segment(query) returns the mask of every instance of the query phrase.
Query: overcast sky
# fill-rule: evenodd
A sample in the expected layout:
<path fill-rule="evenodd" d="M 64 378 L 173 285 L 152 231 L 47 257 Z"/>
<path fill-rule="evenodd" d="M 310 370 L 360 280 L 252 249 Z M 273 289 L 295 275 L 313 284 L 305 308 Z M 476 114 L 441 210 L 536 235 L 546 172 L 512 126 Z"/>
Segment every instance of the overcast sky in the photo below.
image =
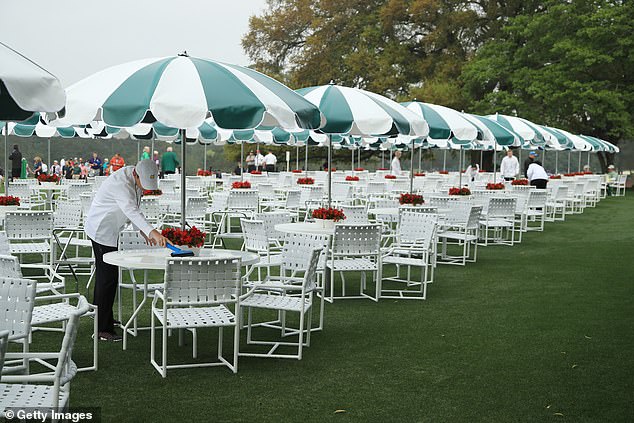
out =
<path fill-rule="evenodd" d="M 175 55 L 185 50 L 191 55 L 247 66 L 249 62 L 240 45 L 241 37 L 247 32 L 249 16 L 262 12 L 266 0 L 103 0 L 99 1 L 79 0 L 49 0 L 15 1 L 1 0 L 0 11 L 0 40 L 33 60 L 57 76 L 65 87 L 106 67 L 133 60 L 144 58 Z"/>

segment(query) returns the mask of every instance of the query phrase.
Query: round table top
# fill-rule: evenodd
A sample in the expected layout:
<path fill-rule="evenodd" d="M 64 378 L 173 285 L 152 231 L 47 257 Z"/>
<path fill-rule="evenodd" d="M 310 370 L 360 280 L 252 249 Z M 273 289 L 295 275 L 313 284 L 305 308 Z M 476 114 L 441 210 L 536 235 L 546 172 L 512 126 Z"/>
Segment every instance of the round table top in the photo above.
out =
<path fill-rule="evenodd" d="M 275 230 L 280 232 L 287 233 L 300 233 L 309 234 L 330 235 L 334 235 L 334 227 L 330 228 L 324 228 L 321 224 L 310 222 L 300 222 L 296 223 L 290 223 L 278 224 L 274 226 Z"/>
<path fill-rule="evenodd" d="M 68 189 L 68 185 L 61 185 L 57 184 L 57 185 L 50 184 L 47 184 L 43 185 L 35 185 L 34 187 L 39 190 L 42 191 L 67 190 Z"/>
<path fill-rule="evenodd" d="M 153 248 L 147 249 L 117 251 L 104 254 L 103 259 L 105 263 L 129 269 L 165 270 L 166 264 L 166 260 L 171 257 L 171 251 L 166 248 Z M 259 256 L 255 253 L 234 250 L 220 249 L 200 249 L 200 257 L 217 259 L 240 258 L 243 266 L 254 264 L 259 261 Z"/>
<path fill-rule="evenodd" d="M 399 210 L 398 206 L 393 208 L 374 208 L 368 209 L 368 214 L 377 215 L 393 215 L 395 216 L 399 214 Z"/>

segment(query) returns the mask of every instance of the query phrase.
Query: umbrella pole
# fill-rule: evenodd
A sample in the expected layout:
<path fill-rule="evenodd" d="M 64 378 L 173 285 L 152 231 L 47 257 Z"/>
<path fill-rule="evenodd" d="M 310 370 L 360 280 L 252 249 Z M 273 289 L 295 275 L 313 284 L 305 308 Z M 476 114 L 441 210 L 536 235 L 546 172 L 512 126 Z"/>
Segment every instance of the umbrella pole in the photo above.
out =
<path fill-rule="evenodd" d="M 381 168 L 382 168 L 386 167 L 384 165 L 384 150 L 382 150 L 381 153 Z"/>
<path fill-rule="evenodd" d="M 207 145 L 205 142 L 204 147 L 204 151 L 203 168 L 205 170 L 207 170 Z"/>
<path fill-rule="evenodd" d="M 459 176 L 459 187 L 462 187 L 462 172 L 463 162 L 462 164 L 463 158 L 462 151 L 462 147 L 461 145 L 459 152 L 459 170 L 458 168 Z"/>
<path fill-rule="evenodd" d="M 555 174 L 558 174 L 558 150 L 556 150 L 555 153 Z"/>
<path fill-rule="evenodd" d="M 446 158 L 447 150 L 444 150 L 443 153 L 443 171 L 447 170 L 446 169 Z"/>
<path fill-rule="evenodd" d="M 569 150 L 568 159 L 567 173 L 570 173 L 571 154 L 571 150 Z"/>
<path fill-rule="evenodd" d="M 544 149 L 543 152 L 543 161 L 542 165 L 545 169 L 546 167 L 546 149 Z"/>
<path fill-rule="evenodd" d="M 357 167 L 361 167 L 360 163 L 361 155 L 361 149 L 359 146 L 357 157 Z"/>
<path fill-rule="evenodd" d="M 355 152 L 353 148 L 351 150 L 352 155 L 351 170 L 354 171 L 355 165 L 354 167 L 355 157 Z"/>
<path fill-rule="evenodd" d="M 414 139 L 412 139 L 411 150 L 411 158 L 410 163 L 411 161 L 410 172 L 410 194 L 413 194 L 413 190 L 414 170 L 414 152 L 415 154 L 414 145 Z"/>
<path fill-rule="evenodd" d="M 483 165 L 483 150 L 480 150 L 480 169 L 482 169 Z M 495 169 L 495 158 L 494 160 L 494 171 Z M 494 156 L 495 154 L 495 149 L 494 151 Z M 495 174 L 495 171 L 494 172 Z"/>
<path fill-rule="evenodd" d="M 296 148 L 296 169 L 300 168 L 299 167 L 299 156 L 300 152 L 299 145 L 297 145 Z"/>
<path fill-rule="evenodd" d="M 243 177 L 244 175 L 244 142 L 245 141 L 241 142 L 241 156 L 240 167 L 241 173 L 240 171 L 241 181 L 245 180 L 244 179 Z M 260 149 L 256 149 L 256 158 L 257 156 L 257 151 Z M 256 169 L 257 171 L 257 166 Z"/>
<path fill-rule="evenodd" d="M 48 138 L 47 143 L 47 163 L 49 172 L 50 174 L 51 168 L 51 151 L 50 153 L 51 142 L 50 138 Z"/>
<path fill-rule="evenodd" d="M 154 159 L 154 154 L 155 142 L 155 138 L 154 133 L 151 140 L 151 149 L 150 156 L 153 161 Z"/>
<path fill-rule="evenodd" d="M 331 186 L 332 179 L 331 181 L 332 168 L 331 159 L 332 161 L 331 153 L 332 135 L 329 135 L 328 138 L 328 206 L 330 209 L 331 205 Z"/>
<path fill-rule="evenodd" d="M 185 231 L 186 221 L 186 139 L 185 130 L 181 128 L 181 229 Z"/>
<path fill-rule="evenodd" d="M 139 161 L 140 157 L 141 157 L 140 150 L 140 139 L 138 139 L 137 142 L 137 160 L 135 161 Z"/>
<path fill-rule="evenodd" d="M 581 170 L 582 153 L 583 152 L 579 151 L 579 155 L 578 168 L 578 172 L 582 171 Z"/>
<path fill-rule="evenodd" d="M 588 153 L 588 157 L 587 162 L 588 167 L 590 167 L 590 150 Z"/>
<path fill-rule="evenodd" d="M 5 173 L 4 190 L 4 194 L 8 196 L 8 183 L 9 173 L 7 165 L 8 165 L 8 157 L 7 159 L 8 153 L 7 149 L 8 127 L 8 122 L 5 122 L 4 144 L 4 167 Z"/>
<path fill-rule="evenodd" d="M 306 140 L 305 149 L 305 160 L 304 169 L 307 174 L 308 170 L 308 139 Z"/>
<path fill-rule="evenodd" d="M 494 175 L 493 180 L 494 184 L 497 180 L 496 177 L 497 165 L 496 167 L 497 154 L 496 156 L 497 151 L 497 147 L 494 143 L 493 165 L 493 171 Z"/>
<path fill-rule="evenodd" d="M 419 147 L 419 152 L 418 169 L 420 171 L 422 171 L 422 151 L 423 147 L 422 146 L 422 142 L 421 145 Z"/>

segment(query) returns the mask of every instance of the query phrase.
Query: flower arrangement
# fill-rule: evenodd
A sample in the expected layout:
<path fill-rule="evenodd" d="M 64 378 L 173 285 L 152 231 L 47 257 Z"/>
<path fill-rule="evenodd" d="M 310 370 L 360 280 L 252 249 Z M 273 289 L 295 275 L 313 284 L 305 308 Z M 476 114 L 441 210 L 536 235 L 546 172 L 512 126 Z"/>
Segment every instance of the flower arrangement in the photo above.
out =
<path fill-rule="evenodd" d="M 486 173 L 486 170 L 482 169 L 481 169 L 477 172 L 482 173 Z"/>
<path fill-rule="evenodd" d="M 300 169 L 294 169 L 290 172 L 295 173 L 303 173 L 304 171 Z"/>
<path fill-rule="evenodd" d="M 418 172 L 414 173 L 414 177 L 415 176 L 421 177 L 426 175 L 425 173 L 421 172 Z"/>
<path fill-rule="evenodd" d="M 197 248 L 199 248 L 203 246 L 206 234 L 194 226 L 189 229 L 184 230 L 177 228 L 167 228 L 162 230 L 162 235 L 166 238 L 173 244 L 179 246 L 187 246 Z"/>
<path fill-rule="evenodd" d="M 345 181 L 350 181 L 352 182 L 359 181 L 359 177 L 357 176 L 346 176 Z"/>
<path fill-rule="evenodd" d="M 437 172 L 440 174 L 447 175 L 449 174 L 449 172 L 445 170 L 441 170 Z"/>
<path fill-rule="evenodd" d="M 455 195 L 466 196 L 471 195 L 471 193 L 469 189 L 465 187 L 461 188 L 456 187 L 452 187 L 451 189 L 450 187 L 448 194 L 451 195 Z"/>
<path fill-rule="evenodd" d="M 564 173 L 564 176 L 569 177 L 580 176 L 584 175 L 584 172 L 573 172 L 571 173 Z"/>
<path fill-rule="evenodd" d="M 516 186 L 527 186 L 529 183 L 528 179 L 516 179 L 511 182 L 511 185 Z"/>
<path fill-rule="evenodd" d="M 324 207 L 316 209 L 312 212 L 312 216 L 314 219 L 331 220 L 337 222 L 346 218 L 346 217 L 342 210 L 334 208 L 327 208 Z"/>
<path fill-rule="evenodd" d="M 585 172 L 580 172 L 584 175 L 591 175 L 594 173 L 590 171 L 583 171 Z"/>
<path fill-rule="evenodd" d="M 20 204 L 20 198 L 13 196 L 0 196 L 0 206 L 19 206 Z"/>
<path fill-rule="evenodd" d="M 548 178 L 553 179 L 560 179 L 562 178 L 561 175 L 557 174 L 558 175 L 552 175 Z"/>
<path fill-rule="evenodd" d="M 261 175 L 262 173 L 263 172 L 258 170 L 257 170 L 250 171 L 250 174 L 255 175 Z"/>
<path fill-rule="evenodd" d="M 330 168 L 331 173 L 332 172 L 336 172 L 337 170 L 337 169 L 333 167 L 334 168 Z M 325 168 L 324 171 L 327 172 L 330 170 L 327 168 Z"/>
<path fill-rule="evenodd" d="M 404 193 L 400 195 L 399 202 L 402 205 L 406 204 L 417 205 L 422 204 L 424 203 L 424 199 L 422 195 L 414 194 Z"/>
<path fill-rule="evenodd" d="M 197 172 L 197 176 L 212 176 L 213 173 L 211 171 L 202 169 L 199 169 Z"/>
<path fill-rule="evenodd" d="M 354 171 L 360 172 L 365 171 L 365 168 L 359 167 L 358 168 L 354 168 Z"/>
<path fill-rule="evenodd" d="M 159 189 L 155 190 L 143 190 L 143 196 L 158 196 L 162 195 L 162 191 Z"/>
<path fill-rule="evenodd" d="M 505 189 L 505 185 L 502 183 L 487 183 L 486 188 L 488 190 L 501 190 Z"/>
<path fill-rule="evenodd" d="M 394 175 L 388 174 L 383 177 L 386 179 L 388 179 L 393 180 L 398 178 Z"/>
<path fill-rule="evenodd" d="M 304 177 L 302 178 L 298 178 L 297 180 L 297 184 L 300 185 L 313 185 L 315 182 L 316 181 L 312 178 L 308 177 Z"/>
<path fill-rule="evenodd" d="M 390 169 L 387 168 L 378 168 L 377 171 L 386 171 Z"/>
<path fill-rule="evenodd" d="M 37 178 L 40 183 L 44 182 L 57 183 L 58 183 L 60 179 L 58 175 L 52 174 L 54 175 L 49 175 L 42 173 Z"/>
<path fill-rule="evenodd" d="M 248 181 L 237 181 L 232 183 L 232 188 L 235 189 L 250 189 L 251 187 L 251 183 Z"/>

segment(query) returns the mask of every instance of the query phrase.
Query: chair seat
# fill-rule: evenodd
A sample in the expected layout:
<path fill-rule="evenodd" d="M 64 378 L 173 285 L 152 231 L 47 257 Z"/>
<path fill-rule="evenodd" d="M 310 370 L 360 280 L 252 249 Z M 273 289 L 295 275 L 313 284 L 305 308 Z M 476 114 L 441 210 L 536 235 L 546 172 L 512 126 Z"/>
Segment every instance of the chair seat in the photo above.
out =
<path fill-rule="evenodd" d="M 374 271 L 378 270 L 377 264 L 371 260 L 366 258 L 347 258 L 345 259 L 335 259 L 334 262 L 330 259 L 327 263 L 327 268 L 333 268 L 334 271 Z"/>
<path fill-rule="evenodd" d="M 172 307 L 167 309 L 167 322 L 164 321 L 163 313 L 161 309 L 154 309 L 154 313 L 162 325 L 171 328 L 211 327 L 228 326 L 233 326 L 236 322 L 234 314 L 227 308 L 223 305 L 218 306 L 206 307 Z"/>
<path fill-rule="evenodd" d="M 501 219 L 497 219 L 493 218 L 495 219 L 481 220 L 479 223 L 484 226 L 491 227 L 511 227 L 513 226 L 513 222 L 508 220 Z"/>
<path fill-rule="evenodd" d="M 10 407 L 15 408 L 50 408 L 54 401 L 54 391 L 53 386 L 42 385 L 10 384 L 0 383 L 0 410 L 3 410 L 0 415 L 5 416 L 4 410 Z M 64 408 L 68 400 L 69 394 L 60 390 L 58 394 L 59 408 Z"/>
<path fill-rule="evenodd" d="M 41 253 L 50 254 L 50 246 L 48 242 L 44 241 L 39 241 L 37 242 L 22 242 L 18 243 L 16 242 L 11 242 L 10 244 L 11 254 L 36 254 Z"/>
<path fill-rule="evenodd" d="M 261 255 L 260 260 L 257 264 L 254 264 L 255 267 L 274 267 L 281 266 L 284 260 L 281 254 L 277 254 L 275 255 L 262 256 Z"/>
<path fill-rule="evenodd" d="M 254 293 L 254 294 L 250 296 L 241 302 L 241 306 L 248 307 L 255 307 L 259 308 L 279 310 L 301 312 L 303 304 L 303 311 L 307 311 L 311 306 L 311 302 L 307 297 L 303 302 L 301 297 L 282 295 L 275 295 Z"/>
<path fill-rule="evenodd" d="M 37 325 L 62 321 L 68 319 L 73 313 L 77 311 L 77 308 L 66 302 L 61 302 L 57 303 L 49 304 L 34 307 L 32 317 L 32 325 Z"/>
<path fill-rule="evenodd" d="M 472 234 L 465 234 L 464 232 L 454 231 L 443 231 L 438 233 L 438 238 L 443 238 L 464 241 L 473 241 L 478 240 L 476 236 Z"/>
<path fill-rule="evenodd" d="M 154 283 L 152 284 L 148 284 L 147 287 L 148 293 L 152 294 L 155 291 L 162 291 L 165 284 L 161 283 Z M 120 283 L 120 287 L 128 289 L 132 289 L 134 288 L 134 284 L 130 283 Z M 144 284 L 142 283 L 137 283 L 136 286 L 136 290 L 139 291 L 143 291 L 144 289 Z"/>
<path fill-rule="evenodd" d="M 542 210 L 529 209 L 526 213 L 527 216 L 531 217 L 536 216 L 540 216 L 544 215 L 544 211 Z"/>
<path fill-rule="evenodd" d="M 411 257 L 395 256 L 390 256 L 383 257 L 382 262 L 384 264 L 395 264 L 409 266 L 425 266 L 428 264 L 425 260 L 418 258 Z"/>
<path fill-rule="evenodd" d="M 87 239 L 82 239 L 77 237 L 73 237 L 70 241 L 69 246 L 75 246 L 88 247 L 92 248 L 92 244 L 91 240 Z M 59 241 L 62 246 L 67 244 L 69 242 L 69 238 L 67 237 L 61 237 L 60 236 Z"/>

